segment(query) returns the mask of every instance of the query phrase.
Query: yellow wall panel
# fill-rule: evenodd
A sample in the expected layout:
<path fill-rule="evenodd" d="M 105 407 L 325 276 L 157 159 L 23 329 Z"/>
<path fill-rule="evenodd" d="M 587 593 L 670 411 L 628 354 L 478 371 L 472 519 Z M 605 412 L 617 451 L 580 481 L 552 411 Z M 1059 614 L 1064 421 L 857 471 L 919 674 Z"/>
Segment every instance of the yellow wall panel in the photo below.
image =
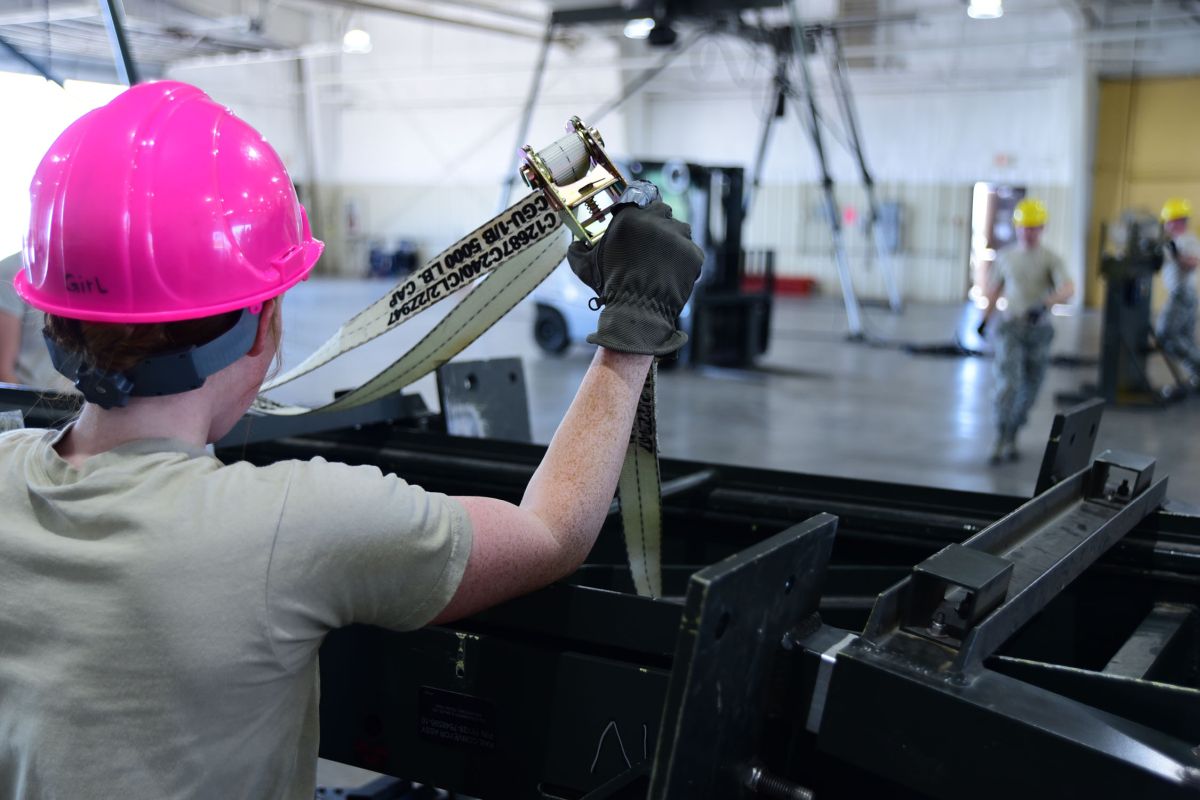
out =
<path fill-rule="evenodd" d="M 1127 171 L 1132 181 L 1172 181 L 1182 176 L 1200 179 L 1200 146 L 1200 78 L 1187 79 L 1143 80 L 1136 85 L 1132 137 Z"/>
<path fill-rule="evenodd" d="M 1097 272 L 1101 225 L 1116 220 L 1125 209 L 1142 208 L 1156 214 L 1166 198 L 1173 196 L 1187 197 L 1200 204 L 1200 77 L 1101 81 L 1099 96 L 1093 181 L 1092 216 L 1088 240 L 1086 303 L 1094 307 L 1102 303 L 1103 285 Z"/>

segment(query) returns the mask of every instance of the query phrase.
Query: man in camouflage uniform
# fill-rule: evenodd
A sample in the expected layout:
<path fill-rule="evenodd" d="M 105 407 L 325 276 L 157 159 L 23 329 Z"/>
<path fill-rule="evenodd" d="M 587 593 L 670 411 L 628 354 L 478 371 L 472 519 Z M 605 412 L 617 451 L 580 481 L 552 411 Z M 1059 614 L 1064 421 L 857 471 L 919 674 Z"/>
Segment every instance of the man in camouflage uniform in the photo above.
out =
<path fill-rule="evenodd" d="M 1015 208 L 1013 219 L 1018 231 L 1018 243 L 1000 252 L 989 277 L 987 288 L 988 305 L 982 327 L 999 312 L 1000 320 L 994 335 L 996 390 L 995 400 L 997 435 L 991 456 L 991 464 L 1017 459 L 1016 438 L 1018 430 L 1024 425 L 1044 378 L 1054 333 L 1049 312 L 1050 306 L 1067 301 L 1074 294 L 1074 286 L 1059 255 L 1041 246 L 1041 238 L 1047 218 L 1045 206 L 1037 200 L 1024 199 Z"/>
<path fill-rule="evenodd" d="M 1198 302 L 1193 273 L 1200 261 L 1200 241 L 1187 231 L 1191 211 L 1190 204 L 1182 198 L 1172 198 L 1164 204 L 1160 217 L 1163 224 L 1165 241 L 1162 277 L 1168 296 L 1158 321 L 1157 336 L 1165 353 L 1188 370 L 1191 381 L 1195 384 L 1200 373 L 1200 350 L 1195 341 L 1196 311 Z"/>

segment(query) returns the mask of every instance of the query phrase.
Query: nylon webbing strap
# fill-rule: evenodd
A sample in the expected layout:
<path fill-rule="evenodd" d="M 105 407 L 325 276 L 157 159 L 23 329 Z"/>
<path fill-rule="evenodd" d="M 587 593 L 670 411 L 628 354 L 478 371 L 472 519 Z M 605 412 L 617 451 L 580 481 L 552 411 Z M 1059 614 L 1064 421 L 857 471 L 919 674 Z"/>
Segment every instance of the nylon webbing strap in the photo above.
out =
<path fill-rule="evenodd" d="M 374 401 L 398 391 L 440 367 L 472 343 L 537 287 L 565 258 L 566 242 L 561 235 L 561 221 L 540 192 L 533 192 L 450 247 L 390 290 L 385 296 L 351 318 L 336 333 L 303 362 L 262 387 L 266 392 L 307 374 L 350 351 L 386 333 L 479 278 L 484 277 L 432 330 L 397 360 L 362 385 L 324 406 L 311 408 L 281 404 L 260 395 L 251 409 L 260 414 L 295 415 L 348 409 Z M 639 595 L 661 595 L 661 499 L 655 427 L 655 371 L 653 367 L 643 388 L 619 483 L 620 506 L 630 566 Z"/>
<path fill-rule="evenodd" d="M 479 278 L 504 268 L 505 277 L 524 272 L 525 284 L 536 274 L 548 275 L 565 256 L 565 244 L 559 234 L 561 221 L 541 193 L 532 193 L 446 249 L 389 291 L 385 296 L 351 318 L 337 332 L 302 363 L 264 385 L 264 393 L 307 374 L 339 356 L 377 338 Z M 538 283 L 540 278 L 504 310 L 498 306 L 514 293 L 497 291 L 502 287 L 491 285 L 486 293 L 480 291 L 492 281 L 481 281 L 448 317 L 442 320 L 415 348 L 428 354 L 430 345 L 462 340 L 466 331 L 477 331 L 465 344 L 444 357 L 449 359 L 490 327 Z M 361 392 L 369 386 L 389 385 L 395 392 L 441 365 L 431 361 L 416 375 L 406 354 L 358 389 L 319 409 L 286 407 L 260 397 L 254 408 L 265 413 L 304 413 L 354 407 L 383 396 L 386 392 L 367 398 Z M 450 348 L 436 348 L 440 354 Z"/>
<path fill-rule="evenodd" d="M 657 364 L 651 366 L 642 390 L 618 484 L 622 522 L 625 535 L 628 559 L 635 587 L 640 596 L 661 597 L 661 486 L 657 448 L 656 413 L 656 376 Z"/>

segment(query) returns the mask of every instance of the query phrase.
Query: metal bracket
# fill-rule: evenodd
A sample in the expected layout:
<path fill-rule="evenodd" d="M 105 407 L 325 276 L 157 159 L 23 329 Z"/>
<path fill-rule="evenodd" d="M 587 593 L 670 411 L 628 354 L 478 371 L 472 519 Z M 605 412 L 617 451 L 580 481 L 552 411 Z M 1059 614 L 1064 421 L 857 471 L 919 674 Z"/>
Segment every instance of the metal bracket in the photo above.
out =
<path fill-rule="evenodd" d="M 913 574 L 879 596 L 862 637 L 875 646 L 891 647 L 895 635 L 917 636 L 936 648 L 907 655 L 955 678 L 977 667 L 1025 623 L 1046 606 L 1056 595 L 1165 500 L 1166 479 L 1153 482 L 1155 461 L 1142 455 L 1105 451 L 1091 465 L 1039 495 L 962 544 L 950 546 L 913 569 Z M 909 648 L 916 646 L 897 641 L 894 647 Z"/>
<path fill-rule="evenodd" d="M 1104 400 L 1093 399 L 1056 414 L 1054 419 L 1036 484 L 1034 495 L 1041 494 L 1062 480 L 1087 467 L 1092 457 L 1093 448 L 1104 411 Z"/>
<path fill-rule="evenodd" d="M 953 543 L 914 568 L 912 574 L 913 587 L 910 605 L 906 611 L 905 630 L 956 646 L 960 645 L 965 633 L 1004 602 L 1013 571 L 1013 563 L 997 556 Z"/>
<path fill-rule="evenodd" d="M 449 435 L 478 437 L 525 442 L 532 441 L 528 397 L 522 361 L 518 358 L 500 358 L 478 361 L 451 361 L 437 370 L 437 389 L 446 431 Z"/>
<path fill-rule="evenodd" d="M 1156 461 L 1151 458 L 1132 453 L 1110 450 L 1101 454 L 1092 465 L 1090 479 L 1089 496 L 1095 499 L 1122 505 L 1129 503 L 1148 489 L 1152 481 Z"/>

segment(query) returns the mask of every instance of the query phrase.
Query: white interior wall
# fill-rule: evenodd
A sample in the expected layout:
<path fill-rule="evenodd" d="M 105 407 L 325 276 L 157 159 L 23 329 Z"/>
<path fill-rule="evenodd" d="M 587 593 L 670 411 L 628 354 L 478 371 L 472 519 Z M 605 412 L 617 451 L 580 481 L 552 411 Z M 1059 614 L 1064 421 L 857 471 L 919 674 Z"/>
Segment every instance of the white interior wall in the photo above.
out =
<path fill-rule="evenodd" d="M 906 294 L 913 299 L 948 301 L 962 299 L 968 287 L 967 251 L 969 239 L 970 188 L 977 180 L 1024 185 L 1047 202 L 1055 218 L 1047 233 L 1046 244 L 1067 256 L 1082 277 L 1082 250 L 1076 246 L 1075 198 L 1068 188 L 1074 183 L 1073 107 L 1068 97 L 1074 85 L 1065 77 L 1030 87 L 985 90 L 929 87 L 905 91 L 857 93 L 856 98 L 865 149 L 880 200 L 901 202 L 904 218 L 903 252 L 898 261 L 903 271 Z M 747 247 L 776 249 L 780 274 L 811 274 L 832 290 L 836 278 L 821 202 L 820 173 L 813 149 L 794 113 L 777 121 L 764 171 L 764 189 L 756 200 L 746 230 Z M 764 106 L 763 95 L 719 98 L 697 98 L 648 92 L 644 100 L 648 120 L 640 153 L 649 159 L 681 158 L 698 162 L 752 166 Z M 839 202 L 855 208 L 861 220 L 866 201 L 858 169 L 849 151 L 825 131 L 825 147 Z M 882 277 L 870 268 L 866 233 L 860 226 L 846 230 L 855 283 L 866 296 L 883 296 Z M 820 108 L 833 110 L 833 97 L 819 95 Z"/>
<path fill-rule="evenodd" d="M 0 127 L 0 258 L 20 249 L 29 221 L 29 190 L 32 177 L 43 156 L 54 141 L 73 120 L 108 101 L 120 91 L 120 87 L 81 81 L 66 81 L 64 89 L 35 75 L 0 72 L 0 96 L 17 118 Z"/>
<path fill-rule="evenodd" d="M 302 182 L 307 181 L 309 168 L 305 156 L 305 135 L 297 74 L 298 61 L 291 60 L 254 63 L 248 65 L 198 68 L 184 66 L 171 69 L 167 77 L 197 85 L 216 100 L 229 106 L 241 117 L 260 131 L 279 154 L 294 180 Z"/>
<path fill-rule="evenodd" d="M 392 246 L 400 238 L 414 239 L 428 256 L 496 211 L 501 179 L 512 167 L 517 126 L 539 44 L 535 38 L 519 38 L 373 13 L 328 20 L 323 53 L 333 52 L 338 32 L 351 23 L 370 30 L 375 48 L 366 56 L 321 55 L 310 60 L 319 125 L 320 234 L 329 245 L 323 268 L 348 274 L 361 274 L 370 241 Z M 868 157 L 883 199 L 904 203 L 906 292 L 911 299 L 956 300 L 965 295 L 970 185 L 979 180 L 1024 184 L 1045 197 L 1054 216 L 1047 239 L 1082 276 L 1081 173 L 1078 139 L 1086 130 L 1087 59 L 1038 58 L 1038 69 L 1016 81 L 996 69 L 996 53 L 964 65 L 960 56 L 946 50 L 942 79 L 931 79 L 931 60 L 921 58 L 918 74 L 895 68 L 851 73 Z M 704 41 L 619 111 L 599 123 L 614 154 L 750 166 L 761 115 L 768 99 L 770 59 L 739 42 Z M 747 229 L 747 246 L 777 248 L 781 272 L 814 274 L 833 290 L 827 234 L 820 223 L 818 170 L 794 116 L 778 125 L 765 178 L 767 184 Z M 538 145 L 555 137 L 570 114 L 588 115 L 659 54 L 613 37 L 584 32 L 573 46 L 554 46 L 528 139 Z M 179 66 L 171 76 L 196 82 L 262 128 L 301 182 L 309 178 L 303 127 L 305 98 L 297 61 L 275 61 L 259 64 Z M 827 145 L 841 200 L 861 210 L 863 202 L 853 161 L 832 139 Z M 848 239 L 863 294 L 882 294 L 882 283 L 869 267 L 861 234 L 851 229 Z M 923 34 L 936 40 L 958 35 L 983 36 L 978 27 L 964 29 L 957 14 L 951 25 Z M 990 79 L 954 79 L 954 69 L 992 70 Z M 833 98 L 820 91 L 821 107 L 833 117 Z M 1020 36 L 1027 26 L 1009 24 L 1005 36 Z M 880 56 L 894 59 L 885 35 Z"/>

